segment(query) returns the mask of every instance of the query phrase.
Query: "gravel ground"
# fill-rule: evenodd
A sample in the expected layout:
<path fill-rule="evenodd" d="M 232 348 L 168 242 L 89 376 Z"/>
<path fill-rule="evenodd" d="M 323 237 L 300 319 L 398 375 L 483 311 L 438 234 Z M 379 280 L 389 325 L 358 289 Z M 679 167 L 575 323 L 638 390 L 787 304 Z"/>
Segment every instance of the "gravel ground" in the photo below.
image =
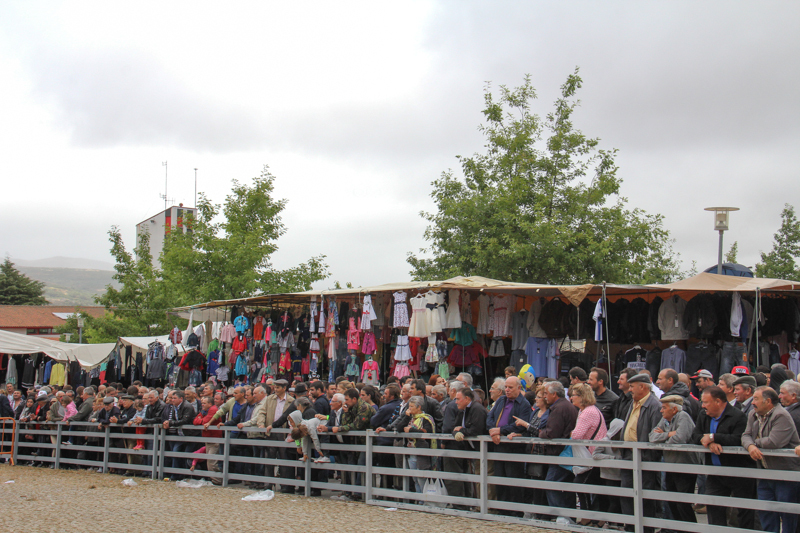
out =
<path fill-rule="evenodd" d="M 553 531 L 524 526 L 405 510 L 387 511 L 381 507 L 359 503 L 334 501 L 326 498 L 308 498 L 277 493 L 272 501 L 242 501 L 241 498 L 256 491 L 242 487 L 177 488 L 175 483 L 136 478 L 137 487 L 122 486 L 123 476 L 68 470 L 55 470 L 2 464 L 0 468 L 0 499 L 3 503 L 0 513 L 0 531 L 29 531 L 37 533 L 59 532 L 69 529 L 81 529 L 81 524 L 107 533 L 161 530 L 178 531 L 195 531 L 209 528 L 244 531 L 253 528 L 292 532 L 321 530 L 334 531 L 346 528 L 355 532 L 384 532 L 394 524 L 402 525 L 402 531 L 484 531 L 490 527 L 493 532 L 523 532 L 530 533 Z"/>

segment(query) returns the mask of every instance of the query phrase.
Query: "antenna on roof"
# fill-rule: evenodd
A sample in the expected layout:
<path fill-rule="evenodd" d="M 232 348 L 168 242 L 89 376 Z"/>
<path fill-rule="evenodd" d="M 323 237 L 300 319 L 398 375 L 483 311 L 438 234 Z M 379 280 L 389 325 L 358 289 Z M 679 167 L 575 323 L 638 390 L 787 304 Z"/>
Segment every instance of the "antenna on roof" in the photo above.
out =
<path fill-rule="evenodd" d="M 163 195 L 159 195 L 165 202 L 165 212 L 167 208 L 168 196 L 167 198 L 168 186 L 168 163 L 169 162 L 165 161 L 161 163 L 163 164 L 161 165 L 165 167 L 165 192 Z"/>

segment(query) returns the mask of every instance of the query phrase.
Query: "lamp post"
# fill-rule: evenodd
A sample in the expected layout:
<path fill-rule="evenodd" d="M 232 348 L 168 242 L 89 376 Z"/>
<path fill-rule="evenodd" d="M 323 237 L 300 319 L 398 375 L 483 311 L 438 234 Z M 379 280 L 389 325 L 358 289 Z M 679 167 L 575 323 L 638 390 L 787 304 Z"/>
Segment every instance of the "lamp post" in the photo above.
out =
<path fill-rule="evenodd" d="M 78 316 L 77 320 L 77 324 L 79 332 L 79 344 L 82 344 L 82 330 L 84 326 L 84 319 L 82 316 Z"/>
<path fill-rule="evenodd" d="M 729 229 L 729 213 L 733 211 L 738 211 L 739 207 L 708 207 L 704 210 L 714 212 L 714 229 L 719 232 L 719 242 L 718 257 L 717 274 L 721 275 L 722 273 L 723 236 L 724 231 Z"/>

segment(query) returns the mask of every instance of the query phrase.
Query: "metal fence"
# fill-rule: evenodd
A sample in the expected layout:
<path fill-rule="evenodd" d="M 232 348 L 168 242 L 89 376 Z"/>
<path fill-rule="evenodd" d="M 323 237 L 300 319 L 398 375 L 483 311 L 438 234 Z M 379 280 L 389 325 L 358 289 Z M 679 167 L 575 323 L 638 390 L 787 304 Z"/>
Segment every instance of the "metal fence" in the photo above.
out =
<path fill-rule="evenodd" d="M 101 427 L 91 423 L 20 424 L 14 434 L 13 461 L 38 461 L 56 468 L 71 466 L 134 472 L 157 479 L 196 476 L 209 478 L 224 487 L 237 482 L 264 483 L 312 496 L 322 490 L 343 491 L 370 504 L 582 532 L 593 529 L 573 523 L 582 519 L 620 523 L 640 532 L 653 528 L 714 533 L 743 532 L 747 529 L 691 523 L 644 515 L 647 500 L 659 506 L 668 501 L 800 514 L 800 504 L 765 501 L 660 490 L 662 472 L 720 476 L 737 479 L 800 481 L 800 472 L 644 461 L 643 451 L 708 452 L 701 446 L 599 441 L 551 440 L 516 438 L 513 443 L 525 444 L 601 446 L 625 450 L 631 459 L 598 459 L 496 452 L 489 436 L 465 439 L 473 450 L 453 450 L 454 436 L 414 434 L 415 439 L 435 440 L 445 448 L 410 448 L 402 444 L 405 433 L 348 432 L 344 439 L 363 438 L 364 444 L 340 443 L 335 435 L 324 436 L 323 451 L 336 457 L 332 463 L 299 462 L 294 454 L 295 444 L 285 440 L 288 430 L 275 428 L 268 437 L 264 429 L 221 426 L 222 438 L 199 437 L 200 426 L 184 426 L 183 432 L 197 431 L 198 436 L 173 435 L 159 426 L 149 427 L 147 434 L 125 433 L 116 425 Z M 533 479 L 520 475 L 530 463 L 545 465 L 572 465 L 624 470 L 632 473 L 632 487 L 626 487 Z M 580 494 L 600 495 L 608 501 L 631 498 L 633 514 L 558 507 L 525 501 L 533 491 L 561 491 L 571 495 Z M 415 492 L 413 478 L 463 484 L 469 496 L 438 495 Z M 422 470 L 409 468 L 409 457 L 430 457 L 434 469 Z M 517 469 L 515 477 L 493 476 L 493 465 L 501 462 Z M 440 468 L 446 459 L 462 460 L 467 469 L 462 474 Z M 497 487 L 508 487 L 519 503 L 492 499 Z M 190 471 L 185 462 L 193 460 L 217 462 L 214 469 Z M 658 475 L 658 489 L 644 487 L 643 472 Z M 765 456 L 794 456 L 794 450 L 762 450 Z M 217 453 L 196 453 L 186 450 L 212 445 L 220 446 Z M 722 454 L 748 454 L 740 447 L 725 447 Z M 376 438 L 395 438 L 398 445 L 378 445 Z M 145 449 L 133 449 L 136 440 L 144 441 Z M 535 518 L 524 518 L 513 514 L 530 513 Z M 330 479 L 335 472 L 341 479 Z"/>

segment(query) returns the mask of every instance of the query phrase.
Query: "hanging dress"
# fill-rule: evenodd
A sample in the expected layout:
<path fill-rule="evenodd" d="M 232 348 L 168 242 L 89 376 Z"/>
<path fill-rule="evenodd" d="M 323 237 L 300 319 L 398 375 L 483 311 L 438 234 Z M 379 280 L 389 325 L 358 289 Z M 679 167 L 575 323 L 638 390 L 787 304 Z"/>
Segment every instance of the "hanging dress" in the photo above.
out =
<path fill-rule="evenodd" d="M 501 296 L 497 295 L 492 297 L 493 312 L 490 327 L 494 333 L 494 337 L 504 337 L 510 334 L 511 317 L 513 313 L 516 302 L 516 296 L 512 295 Z"/>
<path fill-rule="evenodd" d="M 459 290 L 449 290 L 448 295 L 448 302 L 443 327 L 447 329 L 457 329 L 461 327 L 461 313 L 459 305 Z"/>
<path fill-rule="evenodd" d="M 429 334 L 427 310 L 427 300 L 425 296 L 419 295 L 410 299 L 412 310 L 412 315 L 409 324 L 408 336 L 418 338 L 427 337 Z"/>
<path fill-rule="evenodd" d="M 397 335 L 397 343 L 395 352 L 394 359 L 399 362 L 403 362 L 411 360 L 412 358 L 411 352 L 409 346 L 408 336 L 404 335 Z"/>
<path fill-rule="evenodd" d="M 402 291 L 393 293 L 394 301 L 394 311 L 393 328 L 405 328 L 409 327 L 409 322 L 408 309 L 406 301 L 406 293 Z"/>
<path fill-rule="evenodd" d="M 439 311 L 439 295 L 430 291 L 425 294 L 428 333 L 424 336 L 428 336 L 434 333 L 438 333 L 442 331 L 441 315 Z"/>
<path fill-rule="evenodd" d="M 348 350 L 358 350 L 359 346 L 360 338 L 360 331 L 356 328 L 355 323 L 355 319 L 351 317 L 349 321 L 350 326 L 347 333 L 347 346 Z"/>
<path fill-rule="evenodd" d="M 372 325 L 371 324 L 372 321 L 377 319 L 377 316 L 373 307 L 371 297 L 370 295 L 365 295 L 363 299 L 363 305 L 362 316 L 360 325 L 362 330 L 371 330 Z"/>
<path fill-rule="evenodd" d="M 441 292 L 437 294 L 437 310 L 439 313 L 439 319 L 442 329 L 447 328 L 446 309 L 445 303 L 446 299 L 445 293 Z"/>
<path fill-rule="evenodd" d="M 379 366 L 377 362 L 373 360 L 369 359 L 363 363 L 362 367 L 361 378 L 362 383 L 368 385 L 379 386 Z"/>
<path fill-rule="evenodd" d="M 310 333 L 316 333 L 317 329 L 318 313 L 317 307 L 316 296 L 312 296 L 311 298 L 309 314 L 309 329 Z"/>
<path fill-rule="evenodd" d="M 490 332 L 489 308 L 490 298 L 487 294 L 481 294 L 478 298 L 479 310 L 479 314 L 477 328 L 477 333 L 485 335 Z"/>
<path fill-rule="evenodd" d="M 370 355 L 374 354 L 377 348 L 375 336 L 372 331 L 367 331 L 364 335 L 363 342 L 361 348 L 362 353 L 366 355 Z"/>

